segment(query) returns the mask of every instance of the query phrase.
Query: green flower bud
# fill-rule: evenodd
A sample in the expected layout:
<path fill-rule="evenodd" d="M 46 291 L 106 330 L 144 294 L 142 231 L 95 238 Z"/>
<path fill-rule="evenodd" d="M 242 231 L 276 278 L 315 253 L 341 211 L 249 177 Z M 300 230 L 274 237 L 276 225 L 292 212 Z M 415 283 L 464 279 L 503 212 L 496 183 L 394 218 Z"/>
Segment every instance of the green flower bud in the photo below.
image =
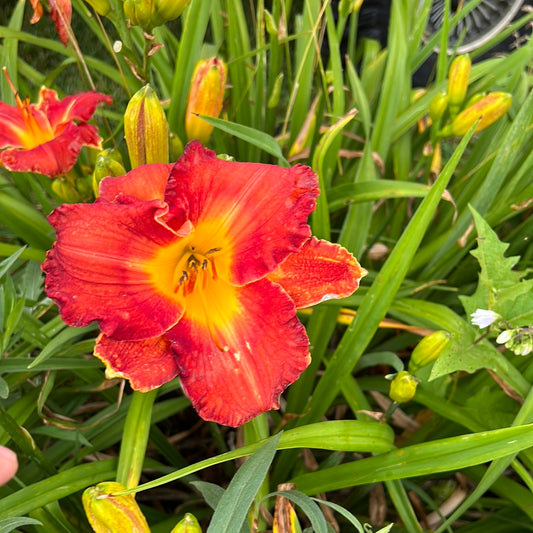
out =
<path fill-rule="evenodd" d="M 170 155 L 171 161 L 175 161 L 183 154 L 184 148 L 183 143 L 178 135 L 171 131 L 169 135 Z"/>
<path fill-rule="evenodd" d="M 145 164 L 158 163 L 169 163 L 169 148 L 168 144 L 169 134 L 168 124 L 160 101 L 148 83 L 134 95 L 128 104 L 124 117 L 124 130 L 132 168 Z"/>
<path fill-rule="evenodd" d="M 418 382 L 415 377 L 406 371 L 400 371 L 391 382 L 389 395 L 392 400 L 399 403 L 404 403 L 411 400 L 415 394 Z"/>
<path fill-rule="evenodd" d="M 449 333 L 442 331 L 435 331 L 425 337 L 420 341 L 412 352 L 408 367 L 409 372 L 414 374 L 420 369 L 435 361 L 449 344 L 451 340 Z"/>
<path fill-rule="evenodd" d="M 87 488 L 82 495 L 82 502 L 89 522 L 95 533 L 151 533 L 148 525 L 136 502 L 133 494 L 115 496 L 113 494 L 126 490 L 125 486 L 115 482 L 103 482 L 95 486 Z"/>
<path fill-rule="evenodd" d="M 441 136 L 464 136 L 474 124 L 479 121 L 475 131 L 480 131 L 493 123 L 505 114 L 510 108 L 512 101 L 512 95 L 508 93 L 498 92 L 489 93 L 473 104 L 465 109 L 458 115 L 455 118 L 452 123 L 443 128 L 440 133 Z"/>
<path fill-rule="evenodd" d="M 129 20 L 131 25 L 139 26 L 147 33 L 151 33 L 153 28 L 164 24 L 179 17 L 187 5 L 189 4 L 190 0 L 124 0 L 124 13 Z"/>
<path fill-rule="evenodd" d="M 183 519 L 174 527 L 170 533 L 202 533 L 200 526 L 195 516 L 190 513 L 186 513 Z"/>
<path fill-rule="evenodd" d="M 111 10 L 111 6 L 109 2 L 109 0 L 84 0 L 100 15 L 105 16 Z"/>
<path fill-rule="evenodd" d="M 92 177 L 92 186 L 95 197 L 98 197 L 100 181 L 106 177 L 112 176 L 115 177 L 124 175 L 126 172 L 124 168 L 121 155 L 117 150 L 111 149 L 106 149 L 98 154 L 96 158 L 95 165 Z"/>
<path fill-rule="evenodd" d="M 451 63 L 448 76 L 448 97 L 450 113 L 453 117 L 458 112 L 465 98 L 467 90 L 471 67 L 471 61 L 468 54 L 464 54 L 456 57 Z"/>
<path fill-rule="evenodd" d="M 64 202 L 69 203 L 75 203 L 80 201 L 81 199 L 80 195 L 75 186 L 71 181 L 59 177 L 54 179 L 52 183 L 52 189 L 55 194 Z"/>
<path fill-rule="evenodd" d="M 444 91 L 440 91 L 434 96 L 429 105 L 428 113 L 433 122 L 436 122 L 441 119 L 445 112 L 447 108 L 448 104 L 448 94 Z"/>

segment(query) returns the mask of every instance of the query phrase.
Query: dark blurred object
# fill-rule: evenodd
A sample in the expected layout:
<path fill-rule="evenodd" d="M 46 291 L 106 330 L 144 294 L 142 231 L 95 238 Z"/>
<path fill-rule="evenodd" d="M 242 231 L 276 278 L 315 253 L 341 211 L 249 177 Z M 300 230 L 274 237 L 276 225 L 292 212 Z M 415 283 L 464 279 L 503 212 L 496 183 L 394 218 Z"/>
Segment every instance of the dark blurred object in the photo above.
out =
<path fill-rule="evenodd" d="M 479 48 L 527 11 L 532 9 L 533 0 L 482 0 L 455 26 L 450 30 L 449 41 L 450 53 L 455 52 L 460 54 L 474 51 Z M 386 47 L 390 13 L 391 0 L 363 0 L 359 13 L 358 22 L 358 38 L 369 38 L 379 41 L 382 47 Z M 527 42 L 531 36 L 531 23 L 513 35 L 504 40 L 477 60 L 501 53 L 508 53 Z M 446 0 L 433 0 L 426 31 L 428 37 L 437 32 L 442 24 Z M 413 86 L 424 86 L 431 79 L 437 54 L 433 54 L 413 76 Z M 458 9 L 467 7 L 471 0 L 451 0 L 450 11 L 452 17 Z M 332 0 L 332 7 L 336 10 L 338 6 L 338 0 Z M 412 0 L 415 5 L 417 0 Z"/>

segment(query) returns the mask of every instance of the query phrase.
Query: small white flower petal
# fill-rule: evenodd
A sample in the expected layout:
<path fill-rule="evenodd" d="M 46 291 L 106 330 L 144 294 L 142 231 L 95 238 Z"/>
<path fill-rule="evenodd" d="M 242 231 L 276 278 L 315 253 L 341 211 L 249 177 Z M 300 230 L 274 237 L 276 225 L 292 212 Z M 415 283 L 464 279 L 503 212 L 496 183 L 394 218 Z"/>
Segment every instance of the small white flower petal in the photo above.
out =
<path fill-rule="evenodd" d="M 505 330 L 500 333 L 496 339 L 497 344 L 504 344 L 512 338 L 513 334 L 513 330 Z"/>
<path fill-rule="evenodd" d="M 481 309 L 477 309 L 474 313 L 471 314 L 471 319 L 472 323 L 482 329 L 487 327 L 491 325 L 495 321 L 499 318 L 499 315 L 493 311 Z"/>

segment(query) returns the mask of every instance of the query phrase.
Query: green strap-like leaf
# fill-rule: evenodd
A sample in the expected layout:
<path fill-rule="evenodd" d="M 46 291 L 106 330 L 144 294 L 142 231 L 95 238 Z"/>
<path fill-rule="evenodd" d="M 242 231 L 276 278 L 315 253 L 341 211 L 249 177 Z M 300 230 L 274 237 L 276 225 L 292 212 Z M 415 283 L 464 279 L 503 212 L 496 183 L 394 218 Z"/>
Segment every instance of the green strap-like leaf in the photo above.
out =
<path fill-rule="evenodd" d="M 240 531 L 252 502 L 266 475 L 276 452 L 281 435 L 280 433 L 270 439 L 240 468 L 221 498 L 214 514 L 207 533 L 216 533 L 224 531 Z"/>

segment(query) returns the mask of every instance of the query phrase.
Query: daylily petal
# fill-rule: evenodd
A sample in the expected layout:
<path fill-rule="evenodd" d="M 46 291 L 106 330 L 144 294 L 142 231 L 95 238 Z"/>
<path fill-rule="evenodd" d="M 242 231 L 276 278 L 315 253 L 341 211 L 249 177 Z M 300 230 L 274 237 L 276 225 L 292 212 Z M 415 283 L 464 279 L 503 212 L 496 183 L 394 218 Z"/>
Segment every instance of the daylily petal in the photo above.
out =
<path fill-rule="evenodd" d="M 291 298 L 297 308 L 307 307 L 331 299 L 343 298 L 349 296 L 358 288 L 360 279 L 367 273 L 347 250 L 339 245 L 312 237 L 295 253 L 290 255 L 275 271 L 268 275 L 268 279 L 281 285 Z"/>
<path fill-rule="evenodd" d="M 47 276 L 45 286 L 47 295 L 57 303 L 64 321 L 71 326 L 83 326 L 97 319 L 104 334 L 116 340 L 141 340 L 161 335 L 178 321 L 182 313 L 182 308 L 176 299 L 156 291 L 145 266 L 158 249 L 175 239 L 175 235 L 159 223 L 156 218 L 166 211 L 167 206 L 162 201 L 141 202 L 131 198 L 129 203 L 113 203 L 99 199 L 93 204 L 80 204 L 64 205 L 53 211 L 49 218 L 57 233 L 57 240 L 42 267 Z"/>
<path fill-rule="evenodd" d="M 167 183 L 173 164 L 151 164 L 137 167 L 123 176 L 105 178 L 100 182 L 99 191 L 100 198 L 104 198 L 110 201 L 114 201 L 116 197 L 122 194 L 146 201 L 155 200 L 164 200 L 164 196 Z"/>
<path fill-rule="evenodd" d="M 67 127 L 61 135 L 48 142 L 39 145 L 34 148 L 26 150 L 20 149 L 10 149 L 0 152 L 0 160 L 8 170 L 24 172 L 36 172 L 47 176 L 52 177 L 68 172 L 75 164 L 82 147 L 77 134 L 78 127 L 74 123 L 66 125 Z"/>
<path fill-rule="evenodd" d="M 43 10 L 42 6 L 40 2 L 42 0 L 30 0 L 31 5 L 34 11 L 32 17 L 30 21 L 31 25 L 37 22 L 41 19 L 43 11 Z"/>
<path fill-rule="evenodd" d="M 94 126 L 86 123 L 82 123 L 77 125 L 78 133 L 79 138 L 82 145 L 97 149 L 101 149 L 102 138 L 98 134 L 98 129 Z"/>
<path fill-rule="evenodd" d="M 85 92 L 73 95 L 69 95 L 60 100 L 57 99 L 57 93 L 50 89 L 42 88 L 40 91 L 38 108 L 44 110 L 53 127 L 75 120 L 86 122 L 93 116 L 97 106 L 101 103 L 112 104 L 112 97 L 104 94 L 93 91 Z"/>
<path fill-rule="evenodd" d="M 0 148 L 9 147 L 22 147 L 23 145 L 21 138 L 26 134 L 27 128 L 20 111 L 16 106 L 11 106 L 3 102 L 0 102 L 0 123 L 2 124 L 2 128 L 0 128 Z"/>
<path fill-rule="evenodd" d="M 306 220 L 315 207 L 315 200 L 319 193 L 317 177 L 309 167 L 299 166 L 284 168 L 264 164 L 231 162 L 218 159 L 213 151 L 205 149 L 199 142 L 191 142 L 187 146 L 183 155 L 173 169 L 167 192 L 167 202 L 182 209 L 185 203 L 188 208 L 188 217 L 195 227 L 199 221 L 209 220 L 214 228 L 218 226 L 219 230 L 212 233 L 213 246 L 217 246 L 217 235 L 231 235 L 231 252 L 232 257 L 231 282 L 240 285 L 259 279 L 275 269 L 289 254 L 297 251 L 311 234 Z"/>
<path fill-rule="evenodd" d="M 231 287 L 219 292 L 231 291 L 236 301 L 230 305 L 212 298 L 213 291 L 208 291 L 209 301 L 203 317 L 195 309 L 191 312 L 188 305 L 186 313 L 176 326 L 167 333 L 173 344 L 181 371 L 180 377 L 184 391 L 202 418 L 235 427 L 242 424 L 261 413 L 279 407 L 279 394 L 290 384 L 295 381 L 309 363 L 308 340 L 304 328 L 297 318 L 294 305 L 283 289 L 267 280 L 261 280 L 243 287 Z M 218 279 L 217 284 L 225 283 Z"/>
<path fill-rule="evenodd" d="M 51 20 L 55 23 L 56 30 L 61 41 L 66 47 L 69 37 L 67 27 L 70 27 L 72 11 L 71 0 L 49 0 L 51 10 L 50 15 Z"/>
<path fill-rule="evenodd" d="M 164 336 L 138 341 L 115 341 L 100 333 L 96 341 L 94 355 L 103 361 L 106 366 L 106 377 L 110 379 L 117 377 L 128 379 L 133 389 L 138 391 L 145 392 L 152 390 L 173 379 L 179 374 L 179 368 L 176 361 L 176 356 L 172 350 L 170 341 Z"/>

